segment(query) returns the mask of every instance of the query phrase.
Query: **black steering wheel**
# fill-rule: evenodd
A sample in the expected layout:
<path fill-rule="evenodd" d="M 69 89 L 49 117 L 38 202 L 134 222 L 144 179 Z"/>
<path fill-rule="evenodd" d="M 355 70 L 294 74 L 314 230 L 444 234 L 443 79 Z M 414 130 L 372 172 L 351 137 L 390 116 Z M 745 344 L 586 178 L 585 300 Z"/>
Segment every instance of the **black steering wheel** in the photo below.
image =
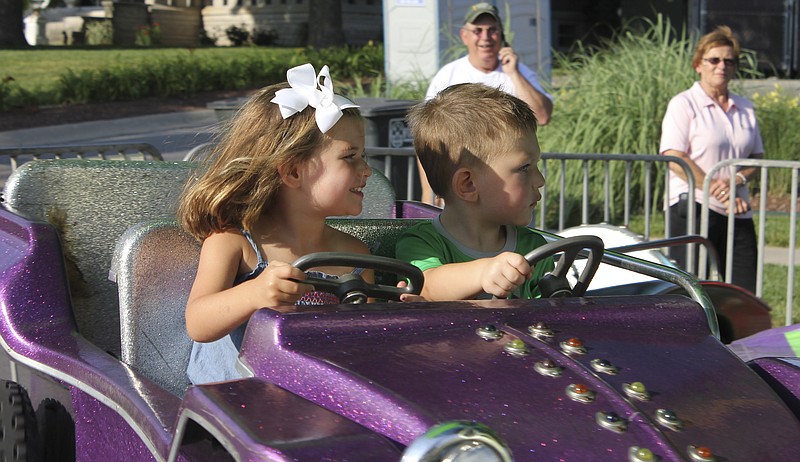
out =
<path fill-rule="evenodd" d="M 556 264 L 554 271 L 544 276 L 538 283 L 543 298 L 552 298 L 574 296 L 578 297 L 584 294 L 601 262 L 604 251 L 603 241 L 599 237 L 587 235 L 564 238 L 550 242 L 535 249 L 525 255 L 525 259 L 533 267 L 537 262 L 560 252 L 564 252 Z M 589 250 L 586 266 L 578 277 L 576 284 L 571 288 L 566 277 L 576 258 L 585 249 Z"/>
<path fill-rule="evenodd" d="M 334 279 L 326 279 L 310 276 L 301 282 L 313 285 L 316 290 L 335 294 L 339 298 L 340 303 L 353 304 L 366 303 L 368 298 L 380 298 L 390 300 L 399 300 L 401 295 L 408 293 L 419 295 L 423 286 L 424 280 L 422 272 L 416 267 L 408 263 L 391 258 L 365 254 L 338 252 L 319 252 L 309 254 L 297 259 L 292 265 L 303 271 L 316 267 L 333 266 L 343 266 L 389 272 L 409 281 L 407 287 L 400 287 L 371 283 L 367 283 L 360 275 L 349 273 Z"/>

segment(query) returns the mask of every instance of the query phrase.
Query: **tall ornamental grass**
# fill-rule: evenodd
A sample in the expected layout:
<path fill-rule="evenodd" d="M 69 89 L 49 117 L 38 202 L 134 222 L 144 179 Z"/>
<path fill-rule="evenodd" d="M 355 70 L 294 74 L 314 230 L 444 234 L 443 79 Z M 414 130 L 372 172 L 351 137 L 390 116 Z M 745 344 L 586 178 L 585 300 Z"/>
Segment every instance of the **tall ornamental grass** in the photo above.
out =
<path fill-rule="evenodd" d="M 764 144 L 766 158 L 778 160 L 800 160 L 800 105 L 800 96 L 788 94 L 780 84 L 776 83 L 771 91 L 764 93 L 754 93 L 751 98 L 755 106 L 760 130 Z M 769 195 L 787 196 L 791 195 L 791 171 L 784 169 L 772 169 L 769 174 Z"/>
<path fill-rule="evenodd" d="M 697 78 L 691 62 L 696 41 L 684 31 L 677 32 L 667 20 L 660 16 L 654 21 L 642 19 L 627 24 L 610 39 L 595 47 L 587 47 L 579 42 L 576 52 L 555 55 L 556 66 L 565 77 L 565 84 L 554 93 L 555 107 L 550 124 L 540 129 L 539 137 L 543 152 L 657 155 L 663 117 L 669 100 L 678 93 L 689 88 Z M 580 223 L 578 207 L 584 168 L 576 163 L 567 163 L 566 174 L 567 191 L 573 192 L 566 200 L 568 227 Z M 621 223 L 624 189 L 624 163 L 611 162 L 612 222 Z M 590 163 L 590 197 L 599 199 L 590 209 L 596 214 L 589 217 L 592 222 L 601 221 L 604 176 L 604 163 Z M 547 226 L 554 226 L 561 170 L 556 162 L 548 165 L 548 205 Z M 645 180 L 643 166 L 635 166 L 632 172 L 631 184 L 632 206 L 635 210 L 643 205 Z M 660 208 L 663 200 L 663 164 L 656 164 L 652 178 L 653 207 Z M 742 67 L 745 74 L 753 74 L 753 59 L 745 56 Z"/>

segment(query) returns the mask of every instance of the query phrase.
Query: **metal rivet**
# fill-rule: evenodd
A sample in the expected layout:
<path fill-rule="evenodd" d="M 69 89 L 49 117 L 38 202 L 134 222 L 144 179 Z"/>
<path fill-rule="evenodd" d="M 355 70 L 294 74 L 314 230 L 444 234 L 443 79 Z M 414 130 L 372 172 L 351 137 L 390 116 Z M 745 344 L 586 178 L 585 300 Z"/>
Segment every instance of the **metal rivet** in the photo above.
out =
<path fill-rule="evenodd" d="M 595 414 L 596 423 L 603 428 L 618 433 L 624 433 L 627 429 L 627 422 L 619 417 L 616 413 L 610 412 L 599 412 Z"/>
<path fill-rule="evenodd" d="M 629 447 L 628 456 L 629 462 L 647 462 L 656 461 L 657 459 L 654 453 L 650 449 L 636 446 Z"/>
<path fill-rule="evenodd" d="M 716 460 L 713 454 L 709 448 L 700 446 L 688 445 L 687 451 L 691 459 L 691 460 L 699 462 L 712 462 Z"/>
<path fill-rule="evenodd" d="M 590 366 L 597 372 L 604 373 L 610 375 L 616 375 L 620 370 L 610 362 L 604 359 L 597 358 L 590 361 Z"/>
<path fill-rule="evenodd" d="M 563 351 L 567 354 L 586 354 L 587 350 L 583 343 L 580 339 L 576 338 L 571 338 L 566 341 L 560 342 L 560 346 Z"/>
<path fill-rule="evenodd" d="M 631 383 L 623 383 L 622 386 L 623 390 L 627 396 L 644 401 L 650 400 L 650 393 L 642 382 L 633 382 Z"/>
<path fill-rule="evenodd" d="M 534 369 L 539 373 L 544 376 L 555 377 L 560 377 L 563 373 L 564 368 L 557 365 L 550 359 L 545 359 L 545 360 L 534 363 Z"/>
<path fill-rule="evenodd" d="M 504 346 L 505 351 L 512 355 L 517 357 L 526 356 L 530 354 L 530 347 L 523 341 L 519 339 L 515 339 L 506 343 Z"/>
<path fill-rule="evenodd" d="M 594 401 L 596 394 L 593 390 L 589 389 L 587 385 L 581 384 L 570 384 L 566 389 L 566 393 L 569 398 L 577 402 L 586 403 L 590 403 Z"/>
<path fill-rule="evenodd" d="M 656 412 L 656 421 L 663 426 L 668 428 L 674 431 L 680 431 L 683 427 L 683 423 L 674 412 L 666 409 L 658 409 Z"/>
<path fill-rule="evenodd" d="M 542 341 L 551 340 L 554 334 L 553 330 L 548 327 L 544 322 L 538 322 L 533 325 L 529 326 L 528 329 L 529 333 L 534 337 Z"/>
<path fill-rule="evenodd" d="M 480 337 L 487 341 L 491 341 L 500 339 L 504 334 L 501 330 L 497 329 L 494 325 L 485 325 L 487 326 L 482 326 L 476 329 L 476 334 Z"/>

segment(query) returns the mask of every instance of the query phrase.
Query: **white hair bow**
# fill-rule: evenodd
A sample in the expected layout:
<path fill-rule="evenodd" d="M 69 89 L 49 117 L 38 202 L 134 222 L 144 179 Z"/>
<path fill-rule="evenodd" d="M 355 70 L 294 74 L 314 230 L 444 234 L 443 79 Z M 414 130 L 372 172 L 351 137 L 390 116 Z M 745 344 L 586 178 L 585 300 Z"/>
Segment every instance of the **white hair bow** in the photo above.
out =
<path fill-rule="evenodd" d="M 321 132 L 325 133 L 336 124 L 342 115 L 342 109 L 360 107 L 346 98 L 334 94 L 328 66 L 324 66 L 317 76 L 311 63 L 307 63 L 287 70 L 287 80 L 291 88 L 278 90 L 271 102 L 279 104 L 281 115 L 285 119 L 303 110 L 310 105 L 316 109 L 315 118 Z"/>

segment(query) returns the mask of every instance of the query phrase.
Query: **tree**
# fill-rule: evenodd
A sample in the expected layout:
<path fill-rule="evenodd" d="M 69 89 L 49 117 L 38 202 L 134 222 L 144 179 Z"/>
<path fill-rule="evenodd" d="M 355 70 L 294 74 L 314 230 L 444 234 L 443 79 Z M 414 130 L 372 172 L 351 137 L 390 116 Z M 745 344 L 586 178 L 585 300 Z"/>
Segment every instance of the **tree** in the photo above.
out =
<path fill-rule="evenodd" d="M 309 5 L 309 25 L 308 46 L 319 49 L 334 46 L 341 46 L 346 43 L 343 31 L 342 12 L 342 4 L 341 0 L 310 0 Z"/>
<path fill-rule="evenodd" d="M 0 47 L 19 47 L 28 45 L 24 36 L 23 23 L 24 0 L 0 0 Z"/>

